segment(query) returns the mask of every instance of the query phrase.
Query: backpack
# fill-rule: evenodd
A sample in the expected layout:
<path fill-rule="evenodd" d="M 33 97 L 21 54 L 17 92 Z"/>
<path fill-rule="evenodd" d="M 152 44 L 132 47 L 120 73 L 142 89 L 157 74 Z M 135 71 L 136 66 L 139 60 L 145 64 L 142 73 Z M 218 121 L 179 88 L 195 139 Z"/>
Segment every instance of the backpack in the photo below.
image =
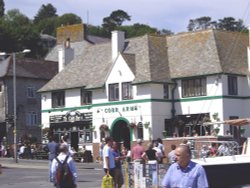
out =
<path fill-rule="evenodd" d="M 58 163 L 58 166 L 56 170 L 56 184 L 59 185 L 60 188 L 72 188 L 74 187 L 73 176 L 67 163 L 67 162 L 69 155 L 67 155 L 63 163 L 61 163 L 61 162 L 57 157 L 55 158 Z"/>

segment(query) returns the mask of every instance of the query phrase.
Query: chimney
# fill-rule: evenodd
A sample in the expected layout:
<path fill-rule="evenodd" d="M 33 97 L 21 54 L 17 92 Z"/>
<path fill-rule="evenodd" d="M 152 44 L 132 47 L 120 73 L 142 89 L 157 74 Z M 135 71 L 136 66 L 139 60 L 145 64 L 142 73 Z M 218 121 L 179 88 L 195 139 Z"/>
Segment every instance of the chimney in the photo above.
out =
<path fill-rule="evenodd" d="M 117 58 L 119 53 L 123 51 L 124 47 L 125 36 L 123 31 L 112 31 L 112 61 L 113 61 Z"/>
<path fill-rule="evenodd" d="M 68 39 L 64 42 L 63 47 L 58 50 L 58 70 L 59 72 L 63 70 L 65 66 L 71 62 L 74 58 L 74 49 L 70 47 L 70 38 L 66 38 Z"/>

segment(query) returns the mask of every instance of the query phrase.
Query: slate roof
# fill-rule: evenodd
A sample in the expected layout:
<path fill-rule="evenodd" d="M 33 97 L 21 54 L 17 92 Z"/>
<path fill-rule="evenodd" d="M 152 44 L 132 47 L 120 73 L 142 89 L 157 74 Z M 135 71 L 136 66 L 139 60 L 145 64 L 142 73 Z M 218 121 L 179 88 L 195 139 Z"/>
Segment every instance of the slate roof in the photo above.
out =
<path fill-rule="evenodd" d="M 247 75 L 248 71 L 247 59 L 248 35 L 246 34 L 223 31 L 211 30 L 194 32 L 179 34 L 171 36 L 162 36 L 146 35 L 126 40 L 126 44 L 122 55 L 125 60 L 135 75 L 134 84 L 149 82 L 169 82 L 174 78 L 179 78 L 213 74 L 222 73 L 229 73 Z M 79 50 L 78 56 L 57 75 L 40 90 L 40 92 L 81 87 L 85 87 L 90 89 L 103 87 L 112 66 L 111 55 L 111 42 L 96 44 L 87 44 L 84 48 Z"/>
<path fill-rule="evenodd" d="M 27 58 L 16 58 L 16 77 L 21 77 L 32 78 L 49 80 L 53 78 L 58 72 L 58 63 L 56 62 L 51 61 L 39 60 Z M 8 67 L 6 70 L 5 74 L 0 76 L 13 76 L 13 60 L 12 58 L 8 58 Z"/>
<path fill-rule="evenodd" d="M 87 36 L 87 40 L 85 40 L 78 42 L 73 42 L 71 43 L 71 47 L 75 50 L 74 53 L 75 53 L 74 56 L 75 59 L 82 55 L 85 48 L 92 44 L 99 44 L 107 42 L 111 41 L 109 40 L 111 39 L 89 35 Z M 58 44 L 49 52 L 45 58 L 45 60 L 54 61 L 58 61 L 58 49 L 62 48 L 62 44 Z"/>
<path fill-rule="evenodd" d="M 227 73 L 248 75 L 247 54 L 247 48 L 249 43 L 248 34 L 241 33 L 237 32 L 233 32 L 214 30 L 207 30 L 198 32 L 186 33 L 180 34 L 167 37 L 168 57 L 170 69 L 171 78 L 175 78 L 188 77 L 221 73 Z"/>

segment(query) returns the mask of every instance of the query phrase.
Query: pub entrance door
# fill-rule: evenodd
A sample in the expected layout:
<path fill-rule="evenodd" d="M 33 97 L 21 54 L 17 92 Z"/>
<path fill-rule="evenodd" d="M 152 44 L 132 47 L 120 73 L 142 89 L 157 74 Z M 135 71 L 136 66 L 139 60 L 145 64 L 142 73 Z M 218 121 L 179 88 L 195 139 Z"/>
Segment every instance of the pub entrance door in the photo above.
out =
<path fill-rule="evenodd" d="M 119 144 L 121 145 L 122 143 L 129 151 L 131 146 L 130 139 L 130 128 L 128 126 L 127 122 L 123 121 L 124 120 L 120 120 L 118 121 L 114 124 L 112 129 L 111 136 L 114 140 L 115 141 Z"/>

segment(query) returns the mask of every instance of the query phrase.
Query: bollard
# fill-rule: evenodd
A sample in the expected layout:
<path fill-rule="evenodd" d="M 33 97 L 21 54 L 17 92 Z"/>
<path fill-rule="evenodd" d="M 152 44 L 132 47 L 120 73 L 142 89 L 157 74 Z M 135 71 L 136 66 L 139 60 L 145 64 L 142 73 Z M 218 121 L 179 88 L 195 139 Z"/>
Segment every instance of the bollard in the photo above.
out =
<path fill-rule="evenodd" d="M 0 174 L 2 174 L 2 165 L 0 163 Z"/>

